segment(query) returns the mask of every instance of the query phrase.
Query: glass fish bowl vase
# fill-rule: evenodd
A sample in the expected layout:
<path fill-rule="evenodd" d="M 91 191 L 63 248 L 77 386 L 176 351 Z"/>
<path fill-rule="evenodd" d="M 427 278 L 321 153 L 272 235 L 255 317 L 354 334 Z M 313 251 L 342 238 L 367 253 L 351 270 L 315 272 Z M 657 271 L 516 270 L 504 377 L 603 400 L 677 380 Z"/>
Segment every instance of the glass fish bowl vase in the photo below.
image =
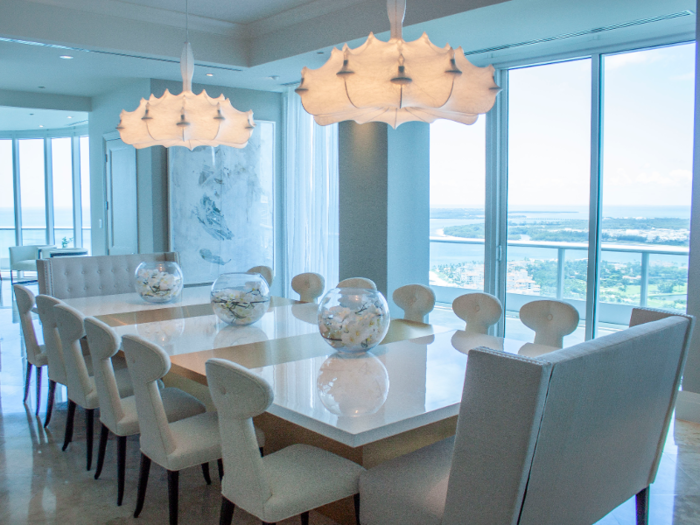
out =
<path fill-rule="evenodd" d="M 359 288 L 335 288 L 325 294 L 318 307 L 318 322 L 320 334 L 329 345 L 340 352 L 349 353 L 362 353 L 372 349 L 384 339 L 390 324 L 390 318 L 388 305 L 383 295 L 375 290 Z"/>
<path fill-rule="evenodd" d="M 212 285 L 211 294 L 211 302 L 213 310 L 219 319 L 231 325 L 243 326 L 254 323 L 263 317 L 269 308 L 270 300 L 270 293 L 266 280 L 258 273 L 222 273 Z"/>
<path fill-rule="evenodd" d="M 139 294 L 141 298 L 150 303 L 166 303 L 174 300 L 180 296 L 184 283 L 183 274 L 180 267 L 176 262 L 168 261 L 145 261 L 140 264 L 135 271 L 134 280 L 135 291 Z"/>

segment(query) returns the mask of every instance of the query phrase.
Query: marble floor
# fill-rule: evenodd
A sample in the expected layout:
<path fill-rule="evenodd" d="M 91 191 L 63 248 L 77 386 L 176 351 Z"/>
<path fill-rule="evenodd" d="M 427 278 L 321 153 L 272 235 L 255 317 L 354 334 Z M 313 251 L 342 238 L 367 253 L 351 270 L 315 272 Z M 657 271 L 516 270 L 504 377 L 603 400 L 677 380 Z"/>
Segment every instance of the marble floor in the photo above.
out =
<path fill-rule="evenodd" d="M 34 414 L 36 400 L 33 381 L 27 405 L 22 402 L 25 365 L 22 340 L 8 281 L 5 273 L 0 288 L 0 525 L 58 523 L 65 525 L 96 524 L 164 524 L 168 522 L 167 503 L 167 485 L 165 471 L 154 465 L 151 471 L 146 504 L 138 520 L 132 518 L 135 502 L 139 455 L 137 438 L 130 438 L 127 447 L 127 470 L 124 506 L 116 507 L 116 443 L 110 439 L 105 466 L 100 481 L 93 480 L 94 472 L 85 471 L 84 421 L 79 411 L 76 415 L 76 435 L 66 452 L 61 452 L 67 405 L 64 391 L 57 390 L 57 405 L 49 428 L 44 430 L 42 424 L 46 400 L 47 379 L 45 377 L 41 395 L 41 422 Z M 700 525 L 700 425 L 677 420 L 670 431 L 658 476 L 651 489 L 651 525 Z M 220 487 L 216 478 L 210 487 L 204 483 L 200 469 L 183 470 L 180 479 L 180 524 L 218 524 L 220 501 Z M 633 498 L 602 519 L 597 525 L 635 525 Z M 237 509 L 233 521 L 238 525 L 260 523 L 255 518 Z M 334 525 L 332 521 L 317 513 L 311 513 L 312 525 Z M 284 521 L 284 525 L 300 523 L 298 517 Z"/>

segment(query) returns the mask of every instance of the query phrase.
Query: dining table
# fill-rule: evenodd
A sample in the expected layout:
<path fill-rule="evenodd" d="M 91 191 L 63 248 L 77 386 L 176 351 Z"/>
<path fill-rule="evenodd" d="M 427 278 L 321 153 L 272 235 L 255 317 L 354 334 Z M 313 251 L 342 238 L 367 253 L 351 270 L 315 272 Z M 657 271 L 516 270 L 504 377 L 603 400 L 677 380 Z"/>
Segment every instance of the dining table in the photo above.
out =
<path fill-rule="evenodd" d="M 318 305 L 273 296 L 267 311 L 259 321 L 246 326 L 230 326 L 214 315 L 209 299 L 210 286 L 186 287 L 176 301 L 162 304 L 146 303 L 137 293 L 69 299 L 64 301 L 87 316 L 94 316 L 111 326 L 120 335 L 137 335 L 162 347 L 171 358 L 171 370 L 164 380 L 167 385 L 185 389 L 214 409 L 208 393 L 205 365 L 210 358 L 223 358 L 244 366 L 269 381 L 275 400 L 265 413 L 255 418 L 255 422 L 266 434 L 266 454 L 298 442 L 318 446 L 369 467 L 454 435 L 470 349 L 481 347 L 534 357 L 556 349 L 548 346 L 393 318 L 386 337 L 376 348 L 359 355 L 346 355 L 331 347 L 320 335 L 317 322 Z M 349 504 L 331 507 L 324 512 L 339 523 L 349 523 L 352 510 Z"/>

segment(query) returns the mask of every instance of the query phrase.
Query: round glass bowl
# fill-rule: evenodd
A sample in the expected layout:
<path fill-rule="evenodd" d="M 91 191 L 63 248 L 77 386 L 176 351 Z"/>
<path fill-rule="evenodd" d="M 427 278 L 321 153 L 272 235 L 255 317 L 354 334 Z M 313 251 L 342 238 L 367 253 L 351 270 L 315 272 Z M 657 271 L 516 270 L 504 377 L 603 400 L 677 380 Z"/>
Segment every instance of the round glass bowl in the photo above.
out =
<path fill-rule="evenodd" d="M 146 301 L 150 303 L 165 303 L 174 300 L 179 296 L 184 284 L 183 275 L 179 265 L 175 262 L 169 261 L 151 261 L 147 262 L 143 262 L 137 267 L 134 277 L 134 283 L 136 292 Z"/>
<path fill-rule="evenodd" d="M 269 287 L 266 281 L 259 273 L 227 273 L 220 275 L 212 285 L 211 294 L 211 303 L 215 314 L 223 321 L 231 325 L 243 326 L 251 324 L 259 320 L 267 312 L 270 301 Z"/>
<path fill-rule="evenodd" d="M 341 352 L 350 353 L 363 353 L 377 346 L 383 339 L 388 331 L 390 320 L 388 305 L 383 295 L 375 290 L 356 288 L 335 288 L 325 294 L 318 307 L 318 322 L 320 334 L 329 345 Z"/>

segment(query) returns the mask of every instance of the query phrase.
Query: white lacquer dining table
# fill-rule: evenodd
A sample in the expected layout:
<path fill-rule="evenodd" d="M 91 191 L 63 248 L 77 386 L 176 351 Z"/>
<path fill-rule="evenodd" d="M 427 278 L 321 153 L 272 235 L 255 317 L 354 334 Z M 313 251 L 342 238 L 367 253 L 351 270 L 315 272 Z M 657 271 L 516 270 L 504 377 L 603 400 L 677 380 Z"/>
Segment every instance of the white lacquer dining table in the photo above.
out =
<path fill-rule="evenodd" d="M 449 425 L 428 440 L 433 440 L 453 431 L 462 393 L 468 350 L 481 346 L 512 353 L 534 356 L 554 350 L 549 347 L 402 320 L 394 320 L 383 343 L 368 353 L 358 356 L 347 356 L 338 353 L 323 340 L 318 331 L 316 320 L 317 305 L 274 297 L 266 314 L 256 323 L 245 327 L 228 326 L 213 315 L 209 301 L 209 287 L 185 288 L 178 302 L 156 305 L 147 303 L 135 294 L 70 299 L 65 302 L 87 315 L 96 316 L 114 328 L 119 335 L 136 334 L 160 345 L 171 357 L 171 372 L 200 385 L 206 385 L 205 362 L 212 357 L 229 359 L 249 368 L 269 381 L 273 388 L 275 399 L 268 411 L 270 415 L 340 445 L 356 450 L 412 432 L 425 433 L 425 429 L 451 420 Z M 287 425 L 285 434 L 317 444 L 317 439 L 301 437 Z M 380 460 L 365 458 L 360 461 L 373 463 Z"/>

